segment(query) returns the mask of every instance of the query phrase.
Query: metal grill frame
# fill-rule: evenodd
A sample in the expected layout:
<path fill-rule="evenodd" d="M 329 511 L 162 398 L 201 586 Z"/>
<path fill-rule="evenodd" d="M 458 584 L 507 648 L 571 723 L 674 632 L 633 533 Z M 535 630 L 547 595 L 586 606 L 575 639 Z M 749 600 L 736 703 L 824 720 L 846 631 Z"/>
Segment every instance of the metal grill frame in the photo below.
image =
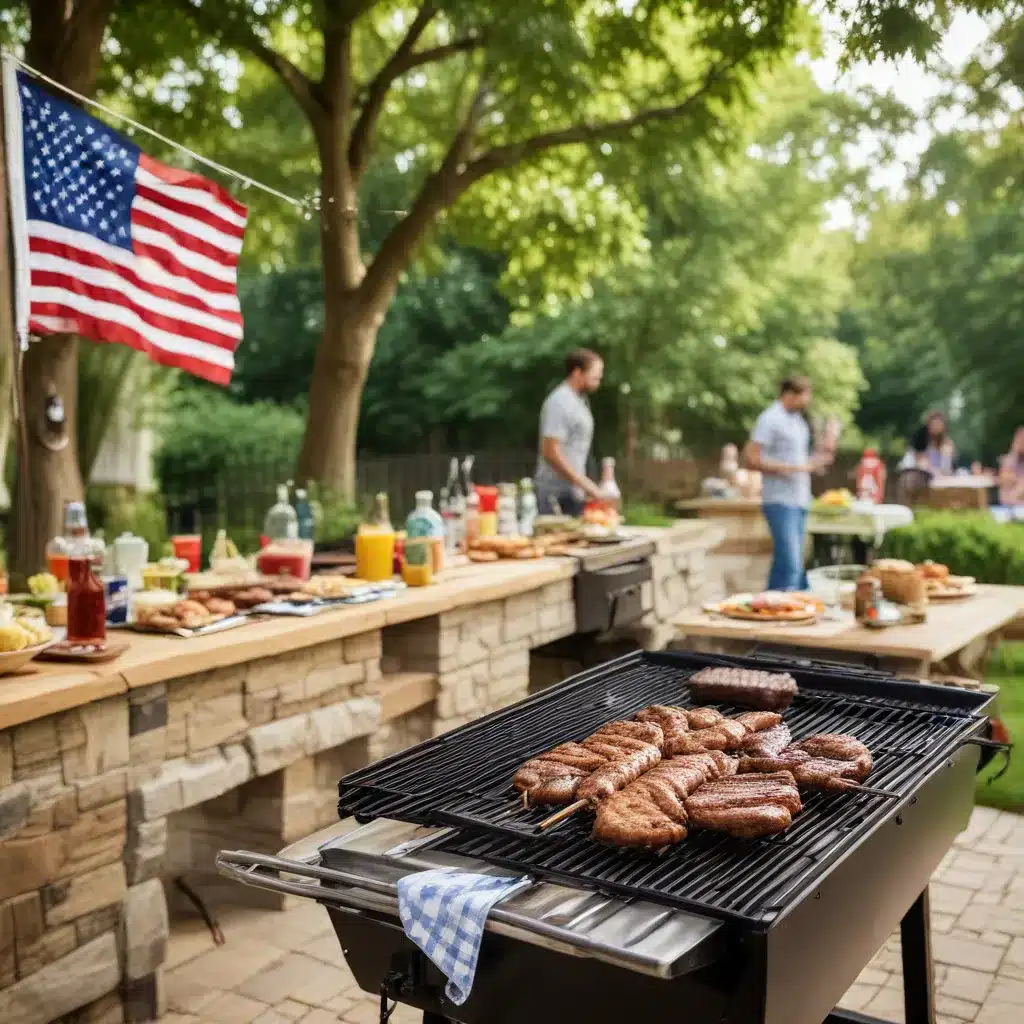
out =
<path fill-rule="evenodd" d="M 539 877 L 622 896 L 652 900 L 758 929 L 766 928 L 837 862 L 898 811 L 959 746 L 988 731 L 982 710 L 991 699 L 988 694 L 898 680 L 888 674 L 812 661 L 707 656 L 688 652 L 640 653 L 597 667 L 511 707 L 349 775 L 339 783 L 340 815 L 366 820 L 384 816 L 427 825 L 449 825 L 458 830 L 438 842 L 438 849 L 478 858 Z M 787 717 L 796 738 L 842 727 L 859 732 L 877 755 L 873 784 L 897 790 L 903 799 L 895 803 L 870 794 L 810 795 L 791 829 L 782 835 L 752 842 L 698 832 L 660 858 L 637 851 L 610 850 L 589 839 L 589 820 L 579 820 L 540 837 L 531 831 L 545 813 L 517 811 L 511 786 L 481 780 L 509 780 L 518 763 L 568 738 L 582 738 L 606 720 L 630 716 L 649 702 L 691 704 L 682 680 L 700 668 L 715 664 L 790 671 L 802 689 Z M 918 719 L 917 744 L 910 749 L 894 748 L 886 739 L 899 739 L 907 720 Z M 503 738 L 510 747 L 488 767 L 486 752 Z M 846 709 L 838 724 L 832 711 Z"/>

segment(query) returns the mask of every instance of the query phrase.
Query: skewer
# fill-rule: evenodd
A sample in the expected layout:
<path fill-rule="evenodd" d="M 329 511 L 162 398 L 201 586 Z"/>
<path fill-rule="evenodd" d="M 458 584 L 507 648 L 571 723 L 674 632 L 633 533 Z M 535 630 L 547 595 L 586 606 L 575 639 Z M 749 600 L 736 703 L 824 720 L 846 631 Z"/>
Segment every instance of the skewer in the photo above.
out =
<path fill-rule="evenodd" d="M 573 803 L 563 808 L 540 823 L 538 829 L 543 831 L 560 823 L 588 805 L 588 800 L 578 800 Z"/>

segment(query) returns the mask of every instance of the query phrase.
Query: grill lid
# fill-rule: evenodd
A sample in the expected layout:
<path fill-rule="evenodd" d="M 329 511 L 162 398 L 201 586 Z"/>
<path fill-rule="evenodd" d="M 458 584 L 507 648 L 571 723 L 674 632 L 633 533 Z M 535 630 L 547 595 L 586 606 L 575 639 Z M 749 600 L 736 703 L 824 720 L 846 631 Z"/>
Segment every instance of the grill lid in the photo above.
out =
<path fill-rule="evenodd" d="M 535 833 L 545 810 L 523 811 L 509 782 L 520 762 L 565 740 L 584 738 L 607 720 L 629 717 L 650 703 L 691 704 L 684 682 L 692 672 L 711 663 L 780 668 L 753 660 L 677 653 L 632 655 L 590 671 L 512 707 L 346 777 L 340 784 L 340 813 L 366 820 L 383 816 L 427 825 L 452 825 L 457 829 L 439 842 L 439 851 L 481 860 L 549 880 L 663 904 L 761 929 L 771 924 L 837 861 L 892 815 L 965 739 L 986 729 L 979 710 L 990 698 L 985 694 L 897 681 L 893 677 L 807 663 L 785 663 L 802 689 L 785 718 L 796 740 L 818 732 L 852 732 L 872 749 L 876 765 L 870 783 L 901 794 L 903 801 L 893 802 L 868 793 L 807 796 L 804 810 L 785 834 L 752 842 L 700 831 L 658 856 L 604 847 L 590 839 L 590 819 L 584 814 L 545 834 Z"/>

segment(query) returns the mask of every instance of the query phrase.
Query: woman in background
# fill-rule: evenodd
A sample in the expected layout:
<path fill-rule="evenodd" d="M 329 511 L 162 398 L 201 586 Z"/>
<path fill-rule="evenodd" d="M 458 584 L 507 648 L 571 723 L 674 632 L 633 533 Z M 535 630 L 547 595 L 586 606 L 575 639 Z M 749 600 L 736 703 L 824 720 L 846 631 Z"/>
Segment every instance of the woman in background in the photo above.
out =
<path fill-rule="evenodd" d="M 949 437 L 946 418 L 941 412 L 933 411 L 928 414 L 923 425 L 915 433 L 911 441 L 911 448 L 914 454 L 914 462 L 917 467 L 938 476 L 952 475 L 955 456 L 955 448 L 952 441 Z"/>
<path fill-rule="evenodd" d="M 1016 506 L 1024 506 L 1024 425 L 1016 429 L 1009 451 L 1000 461 L 999 484 L 999 501 L 1002 506 L 1012 508 Z"/>

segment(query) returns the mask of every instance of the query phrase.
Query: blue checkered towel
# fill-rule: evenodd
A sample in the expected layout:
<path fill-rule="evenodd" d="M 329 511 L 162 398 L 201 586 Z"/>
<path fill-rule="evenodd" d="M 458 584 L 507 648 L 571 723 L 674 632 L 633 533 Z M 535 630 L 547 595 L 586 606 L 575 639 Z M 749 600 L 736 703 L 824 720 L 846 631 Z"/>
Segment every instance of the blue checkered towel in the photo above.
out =
<path fill-rule="evenodd" d="M 462 1005 L 469 996 L 473 982 L 487 915 L 495 904 L 528 886 L 531 882 L 528 877 L 517 878 L 499 877 L 463 872 L 452 869 L 437 869 L 407 875 L 398 882 L 399 913 L 405 933 L 423 951 L 448 979 L 446 994 L 455 1005 Z"/>

